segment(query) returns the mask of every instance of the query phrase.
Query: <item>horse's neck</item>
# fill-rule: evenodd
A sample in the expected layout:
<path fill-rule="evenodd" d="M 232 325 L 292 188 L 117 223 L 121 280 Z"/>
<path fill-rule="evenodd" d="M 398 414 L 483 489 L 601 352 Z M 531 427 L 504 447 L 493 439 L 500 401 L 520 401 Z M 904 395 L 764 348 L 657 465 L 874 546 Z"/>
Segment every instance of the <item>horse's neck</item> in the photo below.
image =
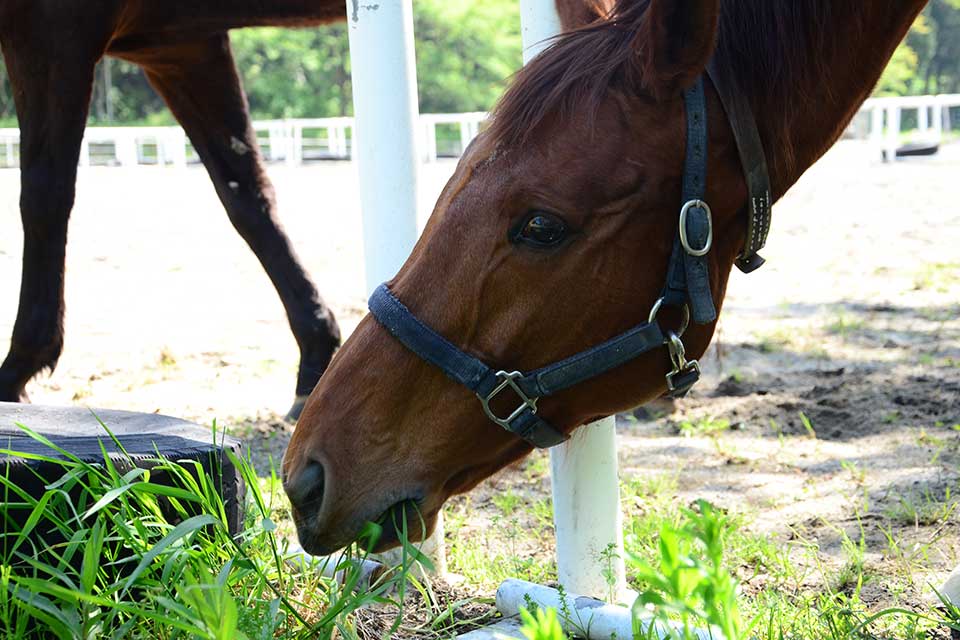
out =
<path fill-rule="evenodd" d="M 758 88 L 754 97 L 755 114 L 771 166 L 771 176 L 775 197 L 782 195 L 839 137 L 862 103 L 870 94 L 894 51 L 927 0 L 872 0 L 868 2 L 835 2 L 831 0 L 791 0 L 790 19 L 800 23 L 801 29 L 786 29 L 788 33 L 806 33 L 808 37 L 797 37 L 790 52 L 781 44 L 783 55 L 791 55 L 793 62 L 781 68 L 796 70 L 795 77 L 771 78 L 747 78 L 747 84 Z M 741 60 L 741 73 L 764 73 L 764 65 Z M 724 7 L 737 12 L 754 3 L 740 0 L 729 0 Z M 754 28 L 779 32 L 774 26 L 754 22 Z M 771 13 L 762 11 L 768 20 L 772 21 Z M 787 3 L 766 5 L 784 7 Z M 773 44 L 773 54 L 777 53 L 777 44 Z M 770 87 L 765 96 L 762 87 Z"/>

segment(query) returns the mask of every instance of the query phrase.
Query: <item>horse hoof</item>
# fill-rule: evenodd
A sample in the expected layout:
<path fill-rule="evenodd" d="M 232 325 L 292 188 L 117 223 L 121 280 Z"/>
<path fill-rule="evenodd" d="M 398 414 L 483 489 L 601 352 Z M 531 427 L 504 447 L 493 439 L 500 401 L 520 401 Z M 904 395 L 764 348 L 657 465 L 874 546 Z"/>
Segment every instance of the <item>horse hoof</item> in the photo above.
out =
<path fill-rule="evenodd" d="M 297 396 L 292 406 L 285 417 L 286 422 L 296 423 L 300 416 L 307 400 L 309 396 L 305 395 L 301 396 Z"/>

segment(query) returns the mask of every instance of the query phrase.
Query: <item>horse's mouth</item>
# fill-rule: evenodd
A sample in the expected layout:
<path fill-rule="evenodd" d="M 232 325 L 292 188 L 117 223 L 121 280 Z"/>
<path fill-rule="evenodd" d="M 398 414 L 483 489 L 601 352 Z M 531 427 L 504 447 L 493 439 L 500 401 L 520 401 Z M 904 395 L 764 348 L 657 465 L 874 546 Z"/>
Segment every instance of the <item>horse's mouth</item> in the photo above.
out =
<path fill-rule="evenodd" d="M 357 527 L 351 535 L 342 530 L 338 533 L 318 536 L 315 526 L 311 526 L 310 520 L 302 518 L 295 511 L 294 520 L 303 549 L 312 555 L 320 556 L 329 555 L 355 542 L 361 550 L 378 553 L 409 543 L 417 543 L 427 538 L 433 532 L 437 519 L 437 512 L 424 513 L 420 506 L 420 501 L 412 498 L 398 501 L 388 508 L 373 522 L 368 521 Z"/>
<path fill-rule="evenodd" d="M 416 543 L 424 540 L 432 534 L 437 520 L 437 513 L 424 513 L 421 509 L 419 501 L 412 499 L 406 499 L 396 503 L 389 508 L 378 518 L 376 526 L 371 528 L 374 538 L 368 541 L 372 544 L 371 551 L 380 552 L 409 543 Z M 365 542 L 361 538 L 361 545 Z"/>

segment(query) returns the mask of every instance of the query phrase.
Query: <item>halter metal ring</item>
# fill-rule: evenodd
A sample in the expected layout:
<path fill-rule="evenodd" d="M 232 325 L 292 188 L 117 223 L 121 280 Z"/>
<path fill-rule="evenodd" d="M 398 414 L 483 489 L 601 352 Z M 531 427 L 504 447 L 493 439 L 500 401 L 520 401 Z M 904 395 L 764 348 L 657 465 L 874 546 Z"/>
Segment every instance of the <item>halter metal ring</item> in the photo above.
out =
<path fill-rule="evenodd" d="M 682 318 L 681 325 L 676 333 L 677 337 L 682 337 L 689 325 L 690 319 L 690 311 L 688 305 L 682 304 L 682 310 L 683 314 Z M 663 297 L 659 297 L 654 304 L 650 312 L 648 319 L 648 324 L 652 324 L 656 321 L 657 316 L 665 301 Z"/>
<path fill-rule="evenodd" d="M 529 398 L 514 380 L 523 377 L 523 373 L 516 371 L 511 372 L 499 371 L 495 375 L 501 382 L 485 396 L 477 394 L 483 409 L 488 418 L 508 431 L 512 431 L 512 422 L 516 419 L 528 408 L 536 414 L 538 397 Z M 490 406 L 490 402 L 503 390 L 508 387 L 520 398 L 521 404 L 512 411 L 505 419 L 496 415 Z"/>
<path fill-rule="evenodd" d="M 680 211 L 679 228 L 680 242 L 686 252 L 691 256 L 700 257 L 706 255 L 712 247 L 713 235 L 712 216 L 712 212 L 708 204 L 702 200 L 694 199 L 685 203 Z M 707 237 L 702 248 L 696 249 L 690 246 L 687 234 L 687 218 L 689 211 L 693 208 L 703 209 L 706 214 L 708 227 L 707 228 Z"/>

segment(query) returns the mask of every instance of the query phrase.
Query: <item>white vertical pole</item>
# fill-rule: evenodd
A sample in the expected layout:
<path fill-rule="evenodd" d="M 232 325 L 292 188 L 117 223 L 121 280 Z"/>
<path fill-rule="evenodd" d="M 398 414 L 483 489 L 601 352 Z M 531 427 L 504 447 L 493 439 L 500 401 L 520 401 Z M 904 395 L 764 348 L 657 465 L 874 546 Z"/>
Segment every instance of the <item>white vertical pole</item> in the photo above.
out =
<path fill-rule="evenodd" d="M 371 293 L 379 284 L 395 275 L 411 251 L 417 238 L 418 174 L 420 159 L 417 150 L 419 112 L 414 48 L 412 0 L 380 0 L 376 3 L 346 0 L 351 61 L 355 124 L 353 132 L 353 147 L 360 179 L 360 198 L 363 226 L 367 293 Z M 444 530 L 442 516 L 432 537 L 424 542 L 423 550 L 433 561 L 438 572 L 445 573 L 446 567 L 443 545 Z"/>
<path fill-rule="evenodd" d="M 929 103 L 925 100 L 917 107 L 918 115 L 918 129 L 921 134 L 927 133 L 929 126 Z"/>
<path fill-rule="evenodd" d="M 367 290 L 370 294 L 381 282 L 394 276 L 411 251 L 417 237 L 416 223 L 419 157 L 416 152 L 418 114 L 411 0 L 381 0 L 377 3 L 346 0 L 351 58 L 355 120 L 354 145 L 361 182 L 360 199 L 362 211 Z"/>
<path fill-rule="evenodd" d="M 626 598 L 615 427 L 615 418 L 609 417 L 580 428 L 569 442 L 551 449 L 551 475 L 557 547 L 558 578 L 561 585 L 569 592 L 609 599 Z M 546 40 L 561 32 L 561 24 L 553 0 L 520 0 L 524 63 L 528 62 L 548 44 Z"/>

